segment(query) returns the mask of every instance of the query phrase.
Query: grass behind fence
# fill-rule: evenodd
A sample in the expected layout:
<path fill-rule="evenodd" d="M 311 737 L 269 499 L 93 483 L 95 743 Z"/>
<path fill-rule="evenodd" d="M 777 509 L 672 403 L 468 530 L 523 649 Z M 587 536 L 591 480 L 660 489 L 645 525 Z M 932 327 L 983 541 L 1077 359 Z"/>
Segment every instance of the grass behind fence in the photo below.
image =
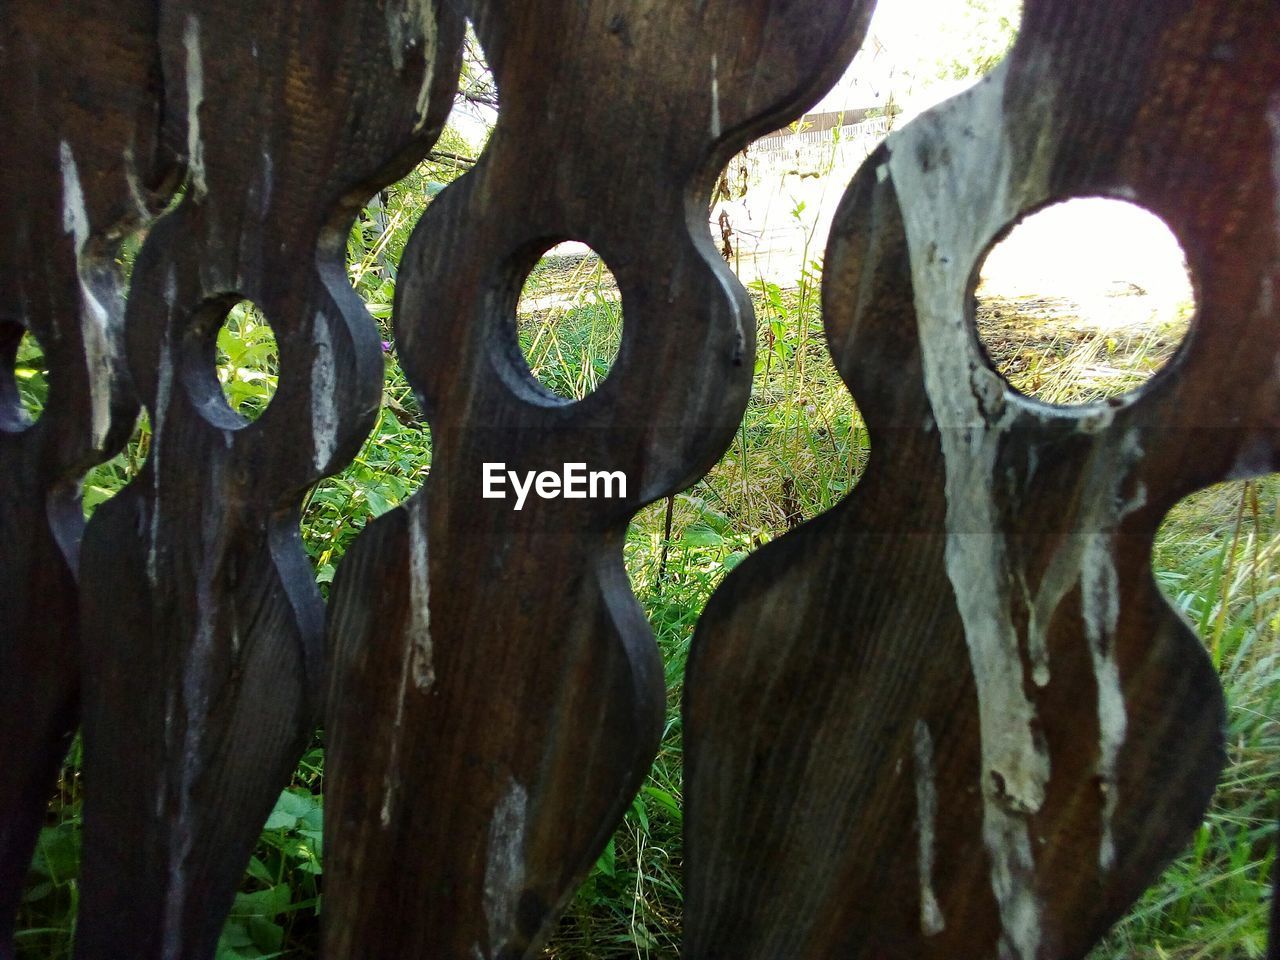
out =
<path fill-rule="evenodd" d="M 752 397 L 733 444 L 713 470 L 686 492 L 646 508 L 632 522 L 625 545 L 626 570 L 654 629 L 666 665 L 669 711 L 661 750 L 646 784 L 564 917 L 546 953 L 562 960 L 678 956 L 681 902 L 681 686 L 691 633 L 707 598 L 727 573 L 752 550 L 838 501 L 856 482 L 870 453 L 868 433 L 826 353 L 817 302 L 820 266 L 810 263 L 790 290 L 764 283 L 752 290 L 758 318 L 759 354 Z M 1277 726 L 1280 617 L 1280 479 L 1214 487 L 1178 505 L 1161 529 L 1153 561 L 1161 588 L 1197 628 L 1222 676 L 1230 707 L 1230 766 L 1195 843 L 1097 950 L 1093 960 L 1177 958 L 1254 958 L 1262 955 L 1280 773 L 1280 730 Z M 397 362 L 388 321 L 395 266 L 379 259 L 392 243 L 370 219 L 353 232 L 352 276 L 385 332 L 387 355 L 386 401 L 374 434 L 350 467 L 311 491 L 304 514 L 304 540 L 324 590 L 342 554 L 369 519 L 403 501 L 421 482 L 430 466 L 430 440 Z M 317 956 L 322 891 L 323 735 L 318 735 L 264 830 L 220 947 L 219 959 Z M 551 390 L 579 397 L 601 382 L 620 337 L 621 308 L 597 260 L 568 263 L 568 295 L 524 314 L 517 330 L 531 369 Z M 69 958 L 74 926 L 81 798 L 77 749 L 72 752 L 42 832 L 20 920 L 19 949 L 24 958 Z M 1070 363 L 1065 354 L 1025 368 L 1043 381 L 1051 369 L 1056 399 L 1079 399 L 1096 386 L 1089 372 L 1115 348 L 1098 342 L 1072 348 L 1089 363 Z M 90 509 L 134 475 L 148 452 L 145 426 L 125 453 L 86 480 Z M 262 403 L 273 376 L 241 375 L 232 364 L 222 372 L 237 403 Z M 414 219 L 404 207 L 423 202 L 412 182 L 379 215 L 405 232 Z M 565 283 L 565 264 L 548 261 L 535 270 L 529 293 L 535 300 Z M 23 382 L 34 394 L 42 388 L 38 358 L 26 353 Z M 232 319 L 235 332 L 252 335 L 253 314 L 245 311 Z M 1141 354 L 1151 359 L 1155 348 L 1144 340 Z"/>

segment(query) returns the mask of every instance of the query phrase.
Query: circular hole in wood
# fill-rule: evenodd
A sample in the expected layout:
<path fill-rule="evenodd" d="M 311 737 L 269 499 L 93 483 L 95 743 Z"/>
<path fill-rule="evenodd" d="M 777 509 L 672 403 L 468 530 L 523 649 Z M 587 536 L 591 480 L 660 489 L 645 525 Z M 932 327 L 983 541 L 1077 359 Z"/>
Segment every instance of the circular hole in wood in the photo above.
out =
<path fill-rule="evenodd" d="M 524 282 L 516 312 L 517 336 L 522 357 L 534 378 L 550 392 L 565 399 L 578 400 L 595 390 L 608 374 L 619 352 L 622 328 L 622 306 L 616 279 L 599 255 L 586 244 L 570 241 L 554 245 L 541 257 Z"/>
<path fill-rule="evenodd" d="M 274 333 L 261 312 L 250 302 L 242 301 L 232 306 L 216 335 L 216 356 L 217 378 L 228 406 L 246 420 L 254 421 L 264 413 L 276 391 L 279 373 L 279 353 Z"/>
<path fill-rule="evenodd" d="M 1 323 L 0 329 L 0 423 L 5 429 L 14 431 L 24 429 L 37 421 L 44 409 L 48 391 L 48 371 L 43 349 L 33 334 L 18 323 Z"/>
<path fill-rule="evenodd" d="M 1084 404 L 1121 396 L 1142 386 L 1170 361 L 1188 333 L 1195 306 L 1193 287 L 1184 251 L 1164 221 L 1139 206 L 1115 199 L 1083 198 L 1053 204 L 1023 219 L 992 247 L 980 266 L 974 308 L 978 335 L 996 369 L 1022 394 L 1053 404 Z"/>

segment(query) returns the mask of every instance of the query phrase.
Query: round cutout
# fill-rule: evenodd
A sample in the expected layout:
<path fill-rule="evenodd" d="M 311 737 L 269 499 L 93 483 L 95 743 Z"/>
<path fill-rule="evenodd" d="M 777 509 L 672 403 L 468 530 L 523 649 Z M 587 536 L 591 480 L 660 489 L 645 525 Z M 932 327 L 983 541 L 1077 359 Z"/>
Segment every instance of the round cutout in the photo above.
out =
<path fill-rule="evenodd" d="M 44 409 L 48 391 L 48 370 L 43 349 L 33 334 L 17 323 L 2 323 L 0 328 L 0 423 L 6 430 L 23 430 L 38 420 Z"/>
<path fill-rule="evenodd" d="M 1187 334 L 1196 305 L 1185 254 L 1167 225 L 1155 215 L 1131 203 L 1102 197 L 1059 202 L 1028 216 L 992 247 L 981 265 L 975 292 L 975 315 L 978 335 L 996 369 L 1022 394 L 1053 404 L 1085 404 L 1121 396 L 1142 386 L 1170 361 Z"/>
<path fill-rule="evenodd" d="M 622 329 L 622 303 L 616 279 L 599 255 L 586 244 L 569 241 L 554 246 L 543 255 L 524 282 L 516 313 L 517 335 L 521 353 L 530 374 L 547 390 L 563 399 L 580 400 L 596 389 L 609 373 L 619 351 Z"/>
<path fill-rule="evenodd" d="M 228 406 L 246 420 L 252 421 L 260 417 L 270 403 L 278 384 L 279 368 L 279 353 L 274 333 L 259 310 L 248 301 L 241 301 L 230 309 L 216 336 L 216 354 L 217 378 Z"/>

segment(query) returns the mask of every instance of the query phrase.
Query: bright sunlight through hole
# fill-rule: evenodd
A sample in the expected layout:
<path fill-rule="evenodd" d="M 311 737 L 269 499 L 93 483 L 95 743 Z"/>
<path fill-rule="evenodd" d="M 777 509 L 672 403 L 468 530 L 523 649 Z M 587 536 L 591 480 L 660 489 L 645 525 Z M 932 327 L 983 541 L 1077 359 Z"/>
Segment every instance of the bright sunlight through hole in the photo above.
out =
<path fill-rule="evenodd" d="M 996 369 L 1021 393 L 1052 404 L 1081 404 L 1115 397 L 1137 389 L 1168 363 L 1187 334 L 1194 309 L 1194 295 L 1184 253 L 1165 222 L 1129 202 L 1092 197 L 1057 203 L 1027 217 L 992 248 L 982 265 L 975 294 L 977 331 Z"/>

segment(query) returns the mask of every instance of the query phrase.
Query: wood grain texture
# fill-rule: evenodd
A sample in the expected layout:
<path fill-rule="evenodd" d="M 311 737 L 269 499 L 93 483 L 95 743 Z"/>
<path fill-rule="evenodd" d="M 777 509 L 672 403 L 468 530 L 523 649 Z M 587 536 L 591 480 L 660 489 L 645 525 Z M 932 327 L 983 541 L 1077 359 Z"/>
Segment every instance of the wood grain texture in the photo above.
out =
<path fill-rule="evenodd" d="M 521 3 L 478 0 L 468 7 L 496 76 L 502 104 L 497 126 L 478 165 L 436 199 L 405 250 L 396 302 L 398 353 L 428 412 L 433 444 L 432 476 L 406 504 L 373 522 L 347 554 L 335 580 L 329 632 L 332 653 L 326 807 L 326 944 L 330 956 L 510 959 L 535 956 L 565 901 L 599 854 L 648 770 L 659 741 L 664 702 L 660 657 L 621 565 L 626 524 L 640 506 L 690 483 L 721 455 L 744 411 L 753 367 L 754 330 L 749 301 L 720 260 L 705 231 L 706 201 L 718 170 L 748 139 L 794 117 L 841 73 L 860 41 L 871 9 L 869 3 L 751 0 Z M 619 280 L 625 319 L 619 355 L 606 381 L 580 403 L 564 402 L 537 385 L 520 358 L 513 315 L 523 279 L 544 250 L 566 237 L 591 243 Z M 559 470 L 566 461 L 626 475 L 623 499 L 530 500 L 516 513 L 510 500 L 482 499 L 482 463 L 523 471 Z"/>
<path fill-rule="evenodd" d="M 0 7 L 0 260 L 0 592 L 0 925 L 0 959 L 12 956 L 12 921 L 53 781 L 78 719 L 77 566 L 83 524 L 79 484 L 85 469 L 117 452 L 137 415 L 122 357 L 123 300 L 114 257 L 121 236 L 150 218 L 166 189 L 173 162 L 161 158 L 155 11 L 150 2 L 39 2 L 11 0 Z M 41 417 L 33 424 L 21 404 L 13 374 L 15 354 L 26 329 L 41 343 L 48 369 L 49 394 Z M 86 50 L 83 35 L 96 39 Z"/>
<path fill-rule="evenodd" d="M 448 112 L 460 67 L 461 21 L 431 2 L 339 3 L 164 0 L 159 8 L 167 138 L 185 157 L 189 177 L 182 203 L 154 226 L 135 265 L 126 323 L 128 361 L 154 427 L 149 458 L 138 479 L 95 514 L 86 534 L 82 563 L 83 621 L 88 675 L 84 722 L 86 798 L 77 958 L 203 958 L 211 955 L 255 840 L 320 716 L 323 607 L 299 540 L 299 504 L 306 488 L 353 456 L 379 409 L 383 364 L 377 331 L 345 278 L 345 241 L 355 212 L 375 189 L 404 174 L 430 148 Z M 215 376 L 214 338 L 229 308 L 241 298 L 258 305 L 273 328 L 280 352 L 280 386 L 266 412 L 248 424 L 226 405 Z"/>
<path fill-rule="evenodd" d="M 893 134 L 857 174 L 836 217 L 826 261 L 824 307 L 831 350 L 868 423 L 874 454 L 860 486 L 834 510 L 774 542 L 735 569 L 711 601 L 694 639 L 685 691 L 687 958 L 981 958 L 1058 960 L 1082 957 L 1183 844 L 1202 815 L 1223 760 L 1221 688 L 1199 642 L 1159 595 L 1150 570 L 1152 536 L 1177 499 L 1210 482 L 1276 470 L 1280 457 L 1280 8 L 1267 0 L 1055 3 L 1031 0 L 1013 53 L 982 83 Z M 1084 194 L 1129 198 L 1165 219 L 1188 253 L 1199 304 L 1190 338 L 1167 369 L 1137 393 L 1097 406 L 1056 409 L 1019 396 L 991 369 L 973 330 L 972 293 L 980 257 L 1018 218 L 1050 202 Z"/>

